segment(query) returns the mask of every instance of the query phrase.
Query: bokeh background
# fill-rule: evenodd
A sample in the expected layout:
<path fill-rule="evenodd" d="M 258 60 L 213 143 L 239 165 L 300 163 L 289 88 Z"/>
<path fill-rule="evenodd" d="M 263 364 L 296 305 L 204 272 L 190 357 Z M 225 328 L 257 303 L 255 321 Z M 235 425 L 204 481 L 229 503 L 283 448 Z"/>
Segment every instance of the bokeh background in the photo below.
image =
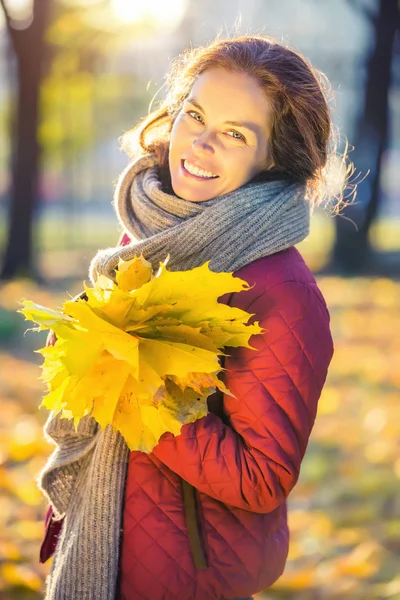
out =
<path fill-rule="evenodd" d="M 349 194 L 357 184 L 357 200 L 338 218 L 322 207 L 314 215 L 311 233 L 298 247 L 315 274 L 330 309 L 336 349 L 299 481 L 289 500 L 292 537 L 288 565 L 281 579 L 257 599 L 318 600 L 341 598 L 355 600 L 400 599 L 400 201 L 400 4 L 398 0 L 125 0 L 0 0 L 0 579 L 0 600 L 33 600 L 42 597 L 43 583 L 50 564 L 39 565 L 38 558 L 46 506 L 35 485 L 35 478 L 52 448 L 43 440 L 42 427 L 47 414 L 37 409 L 45 389 L 40 379 L 40 356 L 33 351 L 44 345 L 45 333 L 23 333 L 28 325 L 16 311 L 23 297 L 57 309 L 65 298 L 80 291 L 91 258 L 99 248 L 115 245 L 120 234 L 111 204 L 116 178 L 129 160 L 118 147 L 118 137 L 136 123 L 162 97 L 164 78 L 170 60 L 189 46 L 210 41 L 219 30 L 222 34 L 264 32 L 302 51 L 332 81 L 332 115 L 342 135 L 339 150 L 345 152 L 347 140 L 355 169 Z"/>

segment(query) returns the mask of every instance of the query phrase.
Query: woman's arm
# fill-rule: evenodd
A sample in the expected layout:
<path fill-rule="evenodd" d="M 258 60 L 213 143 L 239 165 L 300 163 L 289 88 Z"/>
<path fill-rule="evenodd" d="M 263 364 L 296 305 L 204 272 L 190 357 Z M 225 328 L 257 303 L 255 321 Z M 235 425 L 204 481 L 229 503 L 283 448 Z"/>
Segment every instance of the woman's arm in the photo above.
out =
<path fill-rule="evenodd" d="M 265 330 L 263 335 L 252 337 L 250 343 L 257 349 L 229 348 L 225 364 L 225 383 L 236 398 L 225 395 L 223 400 L 225 413 L 229 420 L 231 427 L 224 424 L 218 416 L 211 414 L 183 427 L 180 435 L 176 437 L 169 433 L 163 435 L 153 454 L 173 471 L 199 490 L 227 504 L 260 513 L 270 512 L 285 500 L 297 481 L 302 461 L 317 411 L 317 405 L 333 353 L 333 345 L 329 327 L 329 316 L 324 302 L 314 284 L 305 284 L 289 281 L 276 285 L 258 295 L 251 305 L 241 307 L 252 312 Z"/>
<path fill-rule="evenodd" d="M 47 498 L 52 507 L 53 515 L 60 520 L 67 509 L 76 478 L 81 467 L 82 462 L 95 445 L 99 428 L 95 420 L 87 416 L 80 420 L 76 431 L 72 420 L 61 419 L 60 414 L 55 414 L 51 412 L 45 425 L 44 432 L 48 441 L 56 446 L 47 463 L 38 478 L 38 486 Z M 53 331 L 49 331 L 45 346 L 54 345 L 57 339 Z M 130 240 L 126 234 L 122 232 L 117 245 L 126 245 Z M 82 298 L 86 298 L 85 292 L 80 292 L 72 301 Z"/>
<path fill-rule="evenodd" d="M 59 415 L 51 413 L 44 428 L 44 432 L 49 442 L 55 444 L 56 447 L 43 470 L 38 477 L 38 486 L 49 502 L 45 520 L 45 536 L 40 549 L 40 562 L 44 563 L 53 555 L 62 527 L 63 517 L 69 502 L 73 487 L 65 483 L 70 479 L 75 481 L 82 459 L 89 452 L 93 445 L 98 424 L 92 419 L 84 418 L 78 428 L 83 434 L 79 440 L 72 420 L 61 420 Z M 50 329 L 45 346 L 54 345 L 57 339 L 55 333 Z M 119 239 L 118 245 L 125 245 L 130 241 L 128 236 L 122 232 Z M 83 292 L 76 296 L 73 300 L 86 296 Z"/>

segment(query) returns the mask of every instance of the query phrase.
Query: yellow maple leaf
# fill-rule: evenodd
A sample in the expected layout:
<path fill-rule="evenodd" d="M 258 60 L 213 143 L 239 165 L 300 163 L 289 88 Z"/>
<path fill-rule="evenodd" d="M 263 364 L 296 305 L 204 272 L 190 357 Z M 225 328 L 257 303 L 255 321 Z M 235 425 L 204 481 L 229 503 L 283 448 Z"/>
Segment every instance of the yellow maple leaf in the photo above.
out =
<path fill-rule="evenodd" d="M 110 424 L 123 435 L 130 449 L 150 452 L 165 431 L 178 435 L 183 424 L 191 422 L 207 414 L 207 397 L 217 389 L 229 395 L 229 391 L 217 375 L 222 370 L 219 360 L 225 346 L 249 346 L 249 336 L 263 332 L 258 324 L 247 325 L 252 315 L 242 310 L 217 302 L 225 294 L 249 289 L 248 284 L 230 273 L 214 273 L 205 265 L 186 272 L 169 272 L 163 262 L 154 276 L 151 264 L 139 257 L 129 261 L 120 261 L 115 282 L 103 276 L 98 278 L 93 288 L 85 287 L 86 299 L 65 302 L 60 313 L 25 300 L 21 311 L 27 319 L 37 322 L 40 329 L 53 329 L 57 337 L 56 345 L 38 350 L 43 356 L 42 379 L 47 382 L 49 391 L 40 405 L 78 422 L 89 413 L 103 428 Z"/>
<path fill-rule="evenodd" d="M 23 300 L 24 309 L 19 311 L 23 313 L 27 320 L 30 320 L 38 324 L 37 330 L 53 328 L 60 324 L 70 325 L 73 319 L 64 313 L 47 308 L 28 300 Z"/>
<path fill-rule="evenodd" d="M 195 373 L 191 372 L 186 377 L 168 376 L 168 378 L 178 385 L 182 391 L 189 387 L 198 393 L 202 393 L 207 389 L 210 395 L 216 388 L 226 394 L 235 397 L 232 393 L 218 377 L 216 373 Z"/>
<path fill-rule="evenodd" d="M 179 377 L 183 377 L 193 370 L 195 364 L 196 370 L 208 373 L 221 369 L 218 360 L 218 355 L 214 352 L 193 346 L 188 344 L 159 339 L 141 339 L 140 344 L 140 352 L 145 361 L 158 373 L 162 376 L 170 374 L 175 374 Z"/>
<path fill-rule="evenodd" d="M 88 302 L 79 299 L 77 302 L 66 302 L 64 305 L 64 310 L 78 321 L 79 327 L 85 331 L 90 332 L 89 344 L 95 343 L 100 344 L 111 354 L 119 360 L 126 360 L 133 368 L 137 377 L 138 369 L 138 345 L 139 341 L 137 337 L 129 334 L 95 314 Z"/>
<path fill-rule="evenodd" d="M 138 450 L 150 453 L 163 434 L 168 431 L 178 436 L 183 425 L 194 421 L 208 414 L 207 403 L 208 393 L 200 394 L 189 388 L 182 390 L 173 382 L 167 378 L 164 386 L 159 389 L 152 405 L 144 405 L 139 402 L 132 390 L 132 380 L 127 384 L 125 391 L 121 396 L 113 424 L 116 429 L 120 431 L 131 450 Z"/>
<path fill-rule="evenodd" d="M 110 355 L 105 353 L 100 361 L 99 360 L 88 375 L 88 381 L 84 384 L 93 383 L 93 409 L 91 415 L 103 428 L 108 424 L 113 423 L 114 417 L 118 406 L 119 400 L 128 379 L 132 378 L 130 365 L 124 361 L 116 360 Z"/>
<path fill-rule="evenodd" d="M 119 289 L 128 292 L 138 289 L 151 280 L 152 274 L 152 267 L 151 263 L 145 260 L 143 256 L 139 256 L 134 258 L 130 261 L 119 260 L 118 269 L 116 275 L 116 279 Z"/>
<path fill-rule="evenodd" d="M 167 271 L 165 263 L 161 263 L 156 277 L 132 293 L 142 306 L 165 304 L 174 304 L 174 311 L 179 315 L 187 309 L 194 309 L 199 304 L 198 308 L 204 308 L 210 305 L 214 307 L 217 299 L 227 293 L 236 292 L 251 288 L 245 281 L 226 272 L 216 273 L 208 269 L 209 261 L 189 271 Z"/>

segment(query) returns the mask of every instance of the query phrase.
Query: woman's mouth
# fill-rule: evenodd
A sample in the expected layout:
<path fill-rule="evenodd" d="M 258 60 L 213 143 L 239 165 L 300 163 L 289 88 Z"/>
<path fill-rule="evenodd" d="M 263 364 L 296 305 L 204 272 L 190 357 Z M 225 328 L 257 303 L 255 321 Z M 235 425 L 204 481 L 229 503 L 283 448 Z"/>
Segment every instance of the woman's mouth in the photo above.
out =
<path fill-rule="evenodd" d="M 181 169 L 184 176 L 195 180 L 202 181 L 206 181 L 215 179 L 219 177 L 219 176 L 209 171 L 202 169 L 191 163 L 185 159 L 181 160 Z"/>

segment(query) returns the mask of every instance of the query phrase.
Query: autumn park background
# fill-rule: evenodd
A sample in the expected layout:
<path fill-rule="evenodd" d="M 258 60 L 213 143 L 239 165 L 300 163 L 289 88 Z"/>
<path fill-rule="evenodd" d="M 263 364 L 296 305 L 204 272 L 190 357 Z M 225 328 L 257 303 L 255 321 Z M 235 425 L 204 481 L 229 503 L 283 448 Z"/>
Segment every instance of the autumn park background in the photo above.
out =
<path fill-rule="evenodd" d="M 46 413 L 37 409 L 45 389 L 39 379 L 40 356 L 33 351 L 44 344 L 44 334 L 24 333 L 27 325 L 16 311 L 23 297 L 57 309 L 67 295 L 79 292 L 95 250 L 115 244 L 119 233 L 111 205 L 114 182 L 128 160 L 118 148 L 118 137 L 148 111 L 151 100 L 162 85 L 168 61 L 189 45 L 209 41 L 218 30 L 248 32 L 263 31 L 286 41 L 306 54 L 331 80 L 334 97 L 333 117 L 342 134 L 341 152 L 348 138 L 355 169 L 353 184 L 358 184 L 356 202 L 338 219 L 322 208 L 314 216 L 310 237 L 298 246 L 315 274 L 330 308 L 335 353 L 298 484 L 290 498 L 291 550 L 285 574 L 269 591 L 256 597 L 265 600 L 319 600 L 341 598 L 356 600 L 400 599 L 400 166 L 400 3 L 396 0 L 201 0 L 0 0 L 0 596 L 1 600 L 36 600 L 42 596 L 43 582 L 50 564 L 39 565 L 38 555 L 44 529 L 45 504 L 35 485 L 35 478 L 51 449 L 41 435 Z"/>

